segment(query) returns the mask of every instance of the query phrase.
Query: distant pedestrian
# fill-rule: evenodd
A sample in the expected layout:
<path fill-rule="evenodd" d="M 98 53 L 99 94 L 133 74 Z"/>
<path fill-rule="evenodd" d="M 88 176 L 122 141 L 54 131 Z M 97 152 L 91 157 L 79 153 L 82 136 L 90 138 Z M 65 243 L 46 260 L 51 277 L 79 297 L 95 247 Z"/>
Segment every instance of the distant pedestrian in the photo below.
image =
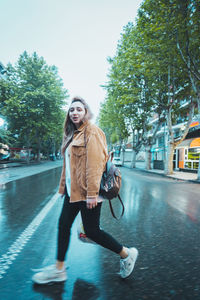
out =
<path fill-rule="evenodd" d="M 60 182 L 59 191 L 64 197 L 64 202 L 61 214 L 59 220 L 59 226 L 57 248 L 57 259 L 56 263 L 45 268 L 40 272 L 33 275 L 33 281 L 40 284 L 45 284 L 51 282 L 61 282 L 67 279 L 66 269 L 64 264 L 66 253 L 68 249 L 70 236 L 70 231 L 75 218 L 80 211 L 85 232 L 88 238 L 94 241 L 98 244 L 120 255 L 120 276 L 124 278 L 128 277 L 133 270 L 138 254 L 137 248 L 128 248 L 123 246 L 110 235 L 104 231 L 99 227 L 101 207 L 103 199 L 99 195 L 99 191 L 102 174 L 104 170 L 108 158 L 106 140 L 105 135 L 102 130 L 90 122 L 92 114 L 86 102 L 81 98 L 73 98 L 66 117 L 64 128 L 64 132 L 62 148 L 62 153 L 64 157 L 63 167 Z"/>

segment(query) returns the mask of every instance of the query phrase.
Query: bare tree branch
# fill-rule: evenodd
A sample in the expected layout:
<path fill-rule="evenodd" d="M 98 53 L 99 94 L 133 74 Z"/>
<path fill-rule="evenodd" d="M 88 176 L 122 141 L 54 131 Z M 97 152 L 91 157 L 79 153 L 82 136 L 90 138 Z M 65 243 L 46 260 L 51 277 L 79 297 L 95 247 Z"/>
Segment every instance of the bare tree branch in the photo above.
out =
<path fill-rule="evenodd" d="M 194 113 L 194 111 L 195 103 L 191 100 L 189 108 L 189 117 L 186 125 L 185 128 L 183 135 L 178 141 L 175 141 L 175 147 L 176 147 L 184 140 L 187 135 L 189 131 L 190 126 Z"/>
<path fill-rule="evenodd" d="M 177 49 L 179 50 L 181 57 L 185 64 L 188 70 L 189 71 L 194 75 L 196 79 L 200 81 L 200 76 L 199 72 L 196 68 L 195 66 L 195 70 L 198 72 L 194 72 L 191 67 L 190 63 L 187 62 L 185 57 L 184 56 L 179 43 L 178 38 L 177 36 Z M 194 64 L 194 63 L 192 59 L 191 60 L 191 55 L 190 55 L 187 53 L 188 54 L 189 62 L 192 62 L 193 66 Z"/>

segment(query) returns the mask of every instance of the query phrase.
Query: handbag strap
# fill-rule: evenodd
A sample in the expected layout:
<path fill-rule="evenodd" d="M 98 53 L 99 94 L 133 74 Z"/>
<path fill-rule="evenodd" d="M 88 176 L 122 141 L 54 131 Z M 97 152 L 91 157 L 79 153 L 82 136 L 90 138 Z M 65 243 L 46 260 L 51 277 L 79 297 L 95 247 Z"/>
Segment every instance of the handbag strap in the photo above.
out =
<path fill-rule="evenodd" d="M 84 145 L 86 149 L 86 131 L 87 127 L 86 125 L 84 132 Z"/>
<path fill-rule="evenodd" d="M 111 200 L 109 200 L 109 204 L 112 215 L 115 219 L 119 220 L 124 214 L 124 210 L 125 210 L 123 202 L 119 194 L 117 195 L 119 196 L 117 196 L 120 201 L 122 208 L 121 216 L 118 218 L 116 216 L 113 209 L 112 205 Z"/>

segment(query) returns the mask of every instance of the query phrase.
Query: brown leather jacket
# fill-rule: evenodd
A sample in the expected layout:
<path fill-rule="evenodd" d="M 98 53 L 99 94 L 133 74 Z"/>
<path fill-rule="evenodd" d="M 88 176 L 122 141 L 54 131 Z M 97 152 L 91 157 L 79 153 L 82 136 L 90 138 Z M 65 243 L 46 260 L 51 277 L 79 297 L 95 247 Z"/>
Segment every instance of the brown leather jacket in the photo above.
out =
<path fill-rule="evenodd" d="M 75 202 L 83 200 L 86 200 L 87 197 L 97 197 L 99 193 L 99 189 L 102 175 L 108 158 L 107 149 L 106 139 L 105 135 L 102 130 L 95 125 L 90 123 L 88 120 L 81 125 L 79 129 L 75 131 L 73 139 L 69 146 L 68 150 L 70 157 L 70 166 L 71 188 L 70 202 Z M 60 180 L 59 191 L 60 195 L 65 193 L 65 158 L 64 156 L 63 167 Z"/>

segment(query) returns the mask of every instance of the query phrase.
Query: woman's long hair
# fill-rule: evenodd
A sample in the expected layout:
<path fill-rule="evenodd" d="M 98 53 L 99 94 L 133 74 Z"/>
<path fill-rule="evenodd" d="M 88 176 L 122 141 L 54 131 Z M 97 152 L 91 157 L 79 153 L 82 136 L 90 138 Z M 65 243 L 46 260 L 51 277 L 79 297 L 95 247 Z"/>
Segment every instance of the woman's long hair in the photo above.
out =
<path fill-rule="evenodd" d="M 75 125 L 74 125 L 69 116 L 69 110 L 68 110 L 64 124 L 64 129 L 63 140 L 61 150 L 63 156 L 66 149 L 72 140 L 73 138 L 74 132 L 76 129 Z M 81 102 L 83 105 L 85 109 L 86 113 L 84 117 L 83 122 L 84 122 L 91 119 L 93 115 L 88 105 L 85 100 L 80 97 L 74 97 L 72 100 L 71 104 L 75 102 Z"/>

